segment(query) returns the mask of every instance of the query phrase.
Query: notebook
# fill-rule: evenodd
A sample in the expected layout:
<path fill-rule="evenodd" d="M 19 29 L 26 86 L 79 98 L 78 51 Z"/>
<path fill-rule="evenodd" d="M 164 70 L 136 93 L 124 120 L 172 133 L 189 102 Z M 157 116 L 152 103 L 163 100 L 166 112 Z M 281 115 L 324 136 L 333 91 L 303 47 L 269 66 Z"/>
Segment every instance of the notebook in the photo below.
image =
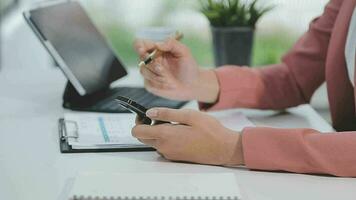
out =
<path fill-rule="evenodd" d="M 235 175 L 232 173 L 116 173 L 94 172 L 81 172 L 74 182 L 73 186 L 68 198 L 70 200 L 119 200 L 123 199 L 127 200 L 140 199 L 144 200 L 148 199 L 167 200 L 176 200 L 174 199 L 189 200 L 195 199 L 204 200 L 216 199 L 223 200 L 237 200 L 241 199 L 241 195 L 240 190 L 236 182 Z"/>
<path fill-rule="evenodd" d="M 60 147 L 62 153 L 87 152 L 96 152 L 101 151 L 105 152 L 109 151 L 138 150 L 153 150 L 153 149 L 139 141 L 131 135 L 131 130 L 135 124 L 135 119 L 136 115 L 131 113 L 110 114 L 100 113 L 82 113 L 70 112 L 64 114 L 64 119 L 60 119 L 59 126 L 60 138 Z M 217 118 L 222 124 L 224 126 L 233 130 L 239 131 L 248 126 L 254 126 L 241 112 L 235 111 L 221 111 L 208 113 Z"/>

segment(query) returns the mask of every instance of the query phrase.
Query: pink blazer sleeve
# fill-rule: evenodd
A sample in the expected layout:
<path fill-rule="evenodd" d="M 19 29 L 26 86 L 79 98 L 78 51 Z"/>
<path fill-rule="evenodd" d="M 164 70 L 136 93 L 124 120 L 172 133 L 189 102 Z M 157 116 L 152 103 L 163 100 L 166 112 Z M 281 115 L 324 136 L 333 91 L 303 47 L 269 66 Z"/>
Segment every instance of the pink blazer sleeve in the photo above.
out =
<path fill-rule="evenodd" d="M 204 110 L 208 109 L 212 110 L 236 107 L 243 107 L 265 109 L 281 109 L 309 102 L 313 93 L 325 80 L 325 63 L 329 40 L 340 5 L 342 1 L 336 0 L 332 0 L 325 8 L 323 15 L 313 20 L 308 31 L 302 36 L 290 51 L 281 59 L 283 63 L 264 67 L 261 69 L 253 69 L 245 67 L 227 66 L 219 68 L 215 71 L 220 85 L 220 91 L 218 100 L 214 105 L 204 104 L 200 104 L 200 108 Z"/>
<path fill-rule="evenodd" d="M 204 110 L 212 110 L 236 107 L 244 107 L 264 109 L 281 109 L 309 102 L 313 93 L 325 79 L 324 75 L 326 54 L 332 29 L 342 0 L 333 0 L 328 3 L 322 16 L 313 20 L 307 33 L 303 35 L 287 55 L 283 57 L 281 64 L 273 65 L 260 69 L 253 69 L 245 67 L 227 66 L 217 69 L 216 73 L 220 86 L 220 92 L 218 100 L 215 104 L 200 104 L 200 108 Z M 242 139 L 245 163 L 248 168 L 263 170 L 279 170 L 302 173 L 316 173 L 340 176 L 356 177 L 356 132 L 331 133 L 327 134 L 308 129 L 277 129 L 260 127 L 262 128 L 246 128 L 242 134 Z"/>
<path fill-rule="evenodd" d="M 309 129 L 277 129 L 260 127 L 262 128 L 247 128 L 243 130 L 242 142 L 244 154 L 245 164 L 249 169 L 270 170 L 280 170 L 292 172 L 303 173 L 329 174 L 331 175 L 349 177 L 356 177 L 356 132 L 322 133 Z"/>

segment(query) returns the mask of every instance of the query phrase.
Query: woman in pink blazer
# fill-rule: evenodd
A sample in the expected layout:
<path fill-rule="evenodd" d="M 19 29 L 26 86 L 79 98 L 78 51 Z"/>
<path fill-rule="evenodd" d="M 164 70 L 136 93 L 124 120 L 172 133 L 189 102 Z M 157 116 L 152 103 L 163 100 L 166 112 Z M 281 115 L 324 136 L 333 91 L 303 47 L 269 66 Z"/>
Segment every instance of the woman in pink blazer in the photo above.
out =
<path fill-rule="evenodd" d="M 244 165 L 248 168 L 262 170 L 280 170 L 301 173 L 329 174 L 337 176 L 356 177 L 356 108 L 354 79 L 356 41 L 355 32 L 356 14 L 355 10 L 356 0 L 331 0 L 326 6 L 323 14 L 311 22 L 309 29 L 283 58 L 282 63 L 258 69 L 244 67 L 226 66 L 213 70 L 200 69 L 186 46 L 174 40 L 169 40 L 163 43 L 153 43 L 149 41 L 138 40 L 135 44 L 135 49 L 141 57 L 145 57 L 154 47 L 165 52 L 150 65 L 139 69 L 145 80 L 145 85 L 148 90 L 155 94 L 172 99 L 187 100 L 199 100 L 201 110 L 214 110 L 239 107 L 265 109 L 282 109 L 308 103 L 316 89 L 326 80 L 327 85 L 329 101 L 332 116 L 333 126 L 338 132 L 325 134 L 311 129 L 283 129 L 259 127 L 255 128 L 245 128 L 241 133 L 237 133 L 224 127 L 215 119 L 202 112 L 182 109 L 178 110 L 162 108 L 153 108 L 146 113 L 150 118 L 169 121 L 179 122 L 179 124 L 165 124 L 153 126 L 148 126 L 139 124 L 133 128 L 132 134 L 143 142 L 156 148 L 158 152 L 166 158 L 172 160 L 225 166 Z"/>

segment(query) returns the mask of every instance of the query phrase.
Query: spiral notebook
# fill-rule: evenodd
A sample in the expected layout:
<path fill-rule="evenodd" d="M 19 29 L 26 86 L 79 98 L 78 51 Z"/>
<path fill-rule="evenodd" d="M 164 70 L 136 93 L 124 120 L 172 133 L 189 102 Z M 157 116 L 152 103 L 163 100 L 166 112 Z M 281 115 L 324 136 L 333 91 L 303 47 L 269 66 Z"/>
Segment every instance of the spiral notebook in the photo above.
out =
<path fill-rule="evenodd" d="M 69 195 L 69 200 L 140 200 L 174 200 L 178 199 L 183 200 L 211 200 L 215 199 L 224 200 L 242 200 L 240 191 L 235 178 L 234 174 L 230 173 L 117 173 L 95 172 L 82 172 L 76 179 Z"/>

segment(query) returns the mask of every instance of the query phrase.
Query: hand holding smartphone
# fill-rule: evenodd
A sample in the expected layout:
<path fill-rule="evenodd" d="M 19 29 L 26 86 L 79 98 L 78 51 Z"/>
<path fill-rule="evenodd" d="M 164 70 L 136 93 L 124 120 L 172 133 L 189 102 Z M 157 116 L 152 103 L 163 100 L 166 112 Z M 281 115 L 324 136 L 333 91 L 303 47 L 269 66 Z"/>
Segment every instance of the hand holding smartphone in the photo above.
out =
<path fill-rule="evenodd" d="M 146 108 L 138 103 L 129 98 L 121 96 L 118 96 L 115 100 L 122 106 L 133 113 L 136 113 L 143 124 L 150 125 L 154 125 L 164 123 L 170 123 L 168 122 L 154 120 L 151 120 L 150 118 L 146 116 L 147 108 Z"/>

